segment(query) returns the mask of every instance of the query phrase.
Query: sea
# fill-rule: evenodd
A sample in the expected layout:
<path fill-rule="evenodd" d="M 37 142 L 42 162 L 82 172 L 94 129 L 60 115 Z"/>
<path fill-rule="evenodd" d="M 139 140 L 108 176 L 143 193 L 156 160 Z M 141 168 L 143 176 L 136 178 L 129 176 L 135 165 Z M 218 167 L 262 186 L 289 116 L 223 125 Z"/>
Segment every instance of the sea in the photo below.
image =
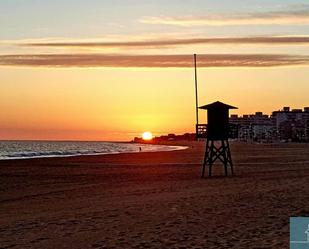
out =
<path fill-rule="evenodd" d="M 156 145 L 131 143 L 111 142 L 97 142 L 75 141 L 0 141 L 0 160 L 17 159 L 39 158 L 54 157 L 66 157 L 88 155 L 99 155 L 108 154 L 129 153 L 152 152 L 165 151 L 169 151 L 186 149 L 188 147 L 182 146 Z"/>

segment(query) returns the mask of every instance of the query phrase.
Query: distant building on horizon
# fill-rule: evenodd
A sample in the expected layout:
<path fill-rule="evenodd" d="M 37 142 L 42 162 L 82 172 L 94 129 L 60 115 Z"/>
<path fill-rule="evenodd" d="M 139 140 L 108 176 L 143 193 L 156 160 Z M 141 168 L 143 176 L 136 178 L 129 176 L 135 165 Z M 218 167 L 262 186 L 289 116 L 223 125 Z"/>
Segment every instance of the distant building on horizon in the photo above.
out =
<path fill-rule="evenodd" d="M 273 112 L 272 115 L 275 120 L 275 125 L 278 132 L 280 140 L 285 140 L 290 139 L 293 141 L 309 141 L 309 107 L 305 107 L 304 109 L 292 109 L 291 111 L 289 107 L 284 107 L 283 110 Z"/>
<path fill-rule="evenodd" d="M 238 115 L 231 115 L 230 119 L 230 123 L 237 125 L 238 125 L 238 139 L 242 141 L 263 141 L 268 142 L 273 139 L 275 135 L 276 130 L 275 132 L 274 122 L 273 118 L 266 115 L 261 112 L 256 112 L 255 114 L 247 115 L 243 115 L 242 117 L 238 117 Z"/>
<path fill-rule="evenodd" d="M 230 123 L 238 125 L 238 139 L 242 141 L 252 141 L 267 142 L 284 141 L 307 142 L 309 141 L 309 107 L 305 107 L 304 109 L 294 109 L 290 110 L 290 107 L 284 107 L 283 109 L 278 111 L 274 111 L 271 116 L 266 115 L 261 112 L 256 112 L 255 114 L 247 115 L 243 115 L 242 117 L 238 117 L 238 115 L 230 115 Z"/>
<path fill-rule="evenodd" d="M 136 137 L 134 138 L 133 142 L 138 143 L 159 143 L 165 141 L 191 141 L 195 140 L 196 136 L 195 133 L 185 133 L 181 135 L 178 135 L 171 133 L 167 135 L 165 135 L 159 136 L 152 139 L 148 141 L 143 140 L 142 138 Z"/>

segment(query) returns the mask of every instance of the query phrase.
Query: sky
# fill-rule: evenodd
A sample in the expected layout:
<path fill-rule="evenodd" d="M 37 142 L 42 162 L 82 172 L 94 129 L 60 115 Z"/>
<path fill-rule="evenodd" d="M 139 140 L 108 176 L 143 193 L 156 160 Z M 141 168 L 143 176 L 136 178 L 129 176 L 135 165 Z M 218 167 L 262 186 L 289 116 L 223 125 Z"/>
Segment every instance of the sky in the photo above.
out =
<path fill-rule="evenodd" d="M 172 0 L 166 1 L 116 0 L 112 1 L 98 0 L 0 0 L 0 139 L 75 140 L 89 140 L 126 141 L 141 135 L 145 130 L 157 134 L 195 132 L 195 108 L 193 54 L 197 54 L 198 70 L 199 104 L 203 105 L 219 100 L 238 107 L 232 114 L 249 114 L 259 111 L 268 114 L 283 107 L 302 108 L 309 105 L 308 97 L 309 87 L 309 1 L 285 0 L 223 0 L 219 1 L 201 0 Z M 205 122 L 206 113 L 200 111 L 200 122 Z"/>

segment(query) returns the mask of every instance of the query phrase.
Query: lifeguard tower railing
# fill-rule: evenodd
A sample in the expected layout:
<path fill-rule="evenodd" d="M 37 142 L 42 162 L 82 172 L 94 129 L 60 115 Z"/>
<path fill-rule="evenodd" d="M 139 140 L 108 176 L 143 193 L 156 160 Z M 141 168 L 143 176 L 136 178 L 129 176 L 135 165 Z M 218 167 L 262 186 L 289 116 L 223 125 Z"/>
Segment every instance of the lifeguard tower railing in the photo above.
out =
<path fill-rule="evenodd" d="M 207 124 L 196 124 L 196 137 L 197 139 L 201 138 L 202 139 L 206 139 L 207 137 Z M 239 125 L 230 123 L 229 126 L 229 138 L 233 139 L 237 139 L 238 137 L 238 135 Z"/>

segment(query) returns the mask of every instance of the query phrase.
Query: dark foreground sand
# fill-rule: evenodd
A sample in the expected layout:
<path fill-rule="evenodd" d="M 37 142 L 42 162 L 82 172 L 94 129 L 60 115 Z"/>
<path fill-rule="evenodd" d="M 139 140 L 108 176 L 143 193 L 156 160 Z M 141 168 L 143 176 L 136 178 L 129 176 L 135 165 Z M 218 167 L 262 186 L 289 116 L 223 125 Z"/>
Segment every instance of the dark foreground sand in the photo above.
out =
<path fill-rule="evenodd" d="M 235 165 L 236 176 L 232 177 L 217 176 L 204 179 L 200 178 L 203 143 L 189 143 L 190 149 L 183 151 L 63 158 L 9 161 L 0 161 L 0 248 L 247 248 L 289 248 L 289 216 L 309 216 L 309 144 L 254 145 L 240 144 L 233 144 L 232 149 Z M 217 175 L 222 174 L 222 165 L 215 165 Z"/>

